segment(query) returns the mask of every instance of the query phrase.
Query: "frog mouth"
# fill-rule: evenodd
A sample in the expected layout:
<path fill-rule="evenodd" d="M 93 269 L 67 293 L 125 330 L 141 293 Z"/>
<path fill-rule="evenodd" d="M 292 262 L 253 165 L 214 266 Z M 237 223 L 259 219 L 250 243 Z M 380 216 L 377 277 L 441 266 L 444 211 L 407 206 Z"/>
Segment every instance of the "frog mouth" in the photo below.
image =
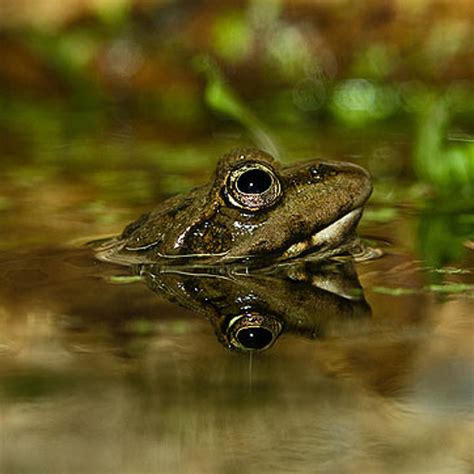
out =
<path fill-rule="evenodd" d="M 354 244 L 355 236 L 354 231 L 362 215 L 363 210 L 362 206 L 354 209 L 322 229 L 316 232 L 306 239 L 293 244 L 285 250 L 278 260 L 287 260 L 296 258 L 307 254 L 316 253 L 319 258 L 326 258 L 330 256 L 350 249 Z"/>
<path fill-rule="evenodd" d="M 363 207 L 357 207 L 325 227 L 315 232 L 305 239 L 294 243 L 278 252 L 273 253 L 270 257 L 277 262 L 283 262 L 307 256 L 313 260 L 322 260 L 346 252 L 350 252 L 357 244 L 355 229 L 362 215 Z M 117 248 L 117 241 L 115 240 L 103 246 L 95 253 L 98 260 L 129 265 L 137 264 L 156 263 L 153 259 L 148 261 L 136 253 L 142 250 L 147 250 L 157 245 L 156 241 L 145 247 L 137 248 L 128 248 L 123 245 Z M 171 255 L 155 252 L 158 257 L 166 260 L 185 261 L 189 259 L 195 260 L 200 259 L 216 259 L 225 264 L 231 264 L 236 261 L 247 260 L 249 264 L 253 259 L 258 258 L 257 254 L 239 255 L 229 255 L 230 250 L 219 253 L 179 254 Z M 131 253 L 117 259 L 117 254 L 123 249 Z"/>

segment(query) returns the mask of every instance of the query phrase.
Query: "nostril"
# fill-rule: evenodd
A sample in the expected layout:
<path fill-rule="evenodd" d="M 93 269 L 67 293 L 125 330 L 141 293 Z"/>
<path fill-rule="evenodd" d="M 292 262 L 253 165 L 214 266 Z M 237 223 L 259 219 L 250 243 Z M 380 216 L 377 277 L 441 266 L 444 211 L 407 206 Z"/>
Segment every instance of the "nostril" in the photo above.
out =
<path fill-rule="evenodd" d="M 309 171 L 312 181 L 319 181 L 323 179 L 325 171 L 323 165 L 319 164 L 320 165 L 310 167 Z"/>
<path fill-rule="evenodd" d="M 333 166 L 329 166 L 323 162 L 318 164 L 310 167 L 309 170 L 312 182 L 316 182 L 320 181 L 327 176 L 335 176 L 338 172 Z"/>

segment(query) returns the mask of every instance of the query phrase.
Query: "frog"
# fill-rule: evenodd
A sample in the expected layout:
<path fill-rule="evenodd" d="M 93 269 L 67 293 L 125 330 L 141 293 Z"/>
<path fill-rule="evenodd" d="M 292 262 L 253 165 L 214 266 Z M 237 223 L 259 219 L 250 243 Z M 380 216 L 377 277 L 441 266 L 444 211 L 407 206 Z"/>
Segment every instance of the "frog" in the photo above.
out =
<path fill-rule="evenodd" d="M 313 159 L 285 165 L 264 151 L 254 148 L 233 149 L 219 159 L 210 184 L 198 186 L 186 194 L 171 197 L 127 226 L 120 235 L 100 244 L 95 255 L 101 260 L 126 265 L 146 264 L 177 265 L 230 265 L 238 263 L 248 266 L 261 266 L 269 263 L 284 262 L 309 256 L 314 260 L 322 260 L 343 254 L 355 255 L 361 250 L 356 228 L 372 189 L 370 174 L 363 168 L 350 162 Z"/>

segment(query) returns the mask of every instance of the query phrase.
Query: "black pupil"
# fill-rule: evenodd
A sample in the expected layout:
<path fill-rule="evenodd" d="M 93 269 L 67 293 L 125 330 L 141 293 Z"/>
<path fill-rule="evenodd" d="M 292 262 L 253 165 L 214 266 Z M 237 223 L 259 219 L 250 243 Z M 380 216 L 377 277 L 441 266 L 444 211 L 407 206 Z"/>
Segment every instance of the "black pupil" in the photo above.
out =
<path fill-rule="evenodd" d="M 268 190 L 272 183 L 272 179 L 270 175 L 266 172 L 260 169 L 254 169 L 245 172 L 238 178 L 237 185 L 239 191 L 243 193 L 250 194 L 260 194 Z"/>
<path fill-rule="evenodd" d="M 272 341 L 273 337 L 272 333 L 268 330 L 260 327 L 254 328 L 248 328 L 242 329 L 238 332 L 237 337 L 240 344 L 246 348 L 251 349 L 261 349 L 267 346 Z"/>

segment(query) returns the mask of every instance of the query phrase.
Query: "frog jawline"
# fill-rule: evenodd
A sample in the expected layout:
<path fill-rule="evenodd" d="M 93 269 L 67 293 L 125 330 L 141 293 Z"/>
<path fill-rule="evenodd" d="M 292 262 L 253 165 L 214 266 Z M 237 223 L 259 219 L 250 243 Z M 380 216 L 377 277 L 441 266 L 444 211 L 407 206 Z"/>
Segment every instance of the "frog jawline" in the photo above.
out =
<path fill-rule="evenodd" d="M 359 207 L 354 209 L 329 225 L 323 229 L 313 234 L 309 238 L 291 245 L 288 249 L 287 248 L 278 260 L 283 260 L 292 259 L 304 254 L 310 253 L 319 249 L 326 255 L 329 250 L 331 254 L 336 253 L 343 243 L 347 243 L 346 235 L 351 235 L 351 231 L 355 228 L 362 215 L 363 208 Z M 340 238 L 341 235 L 345 237 Z"/>

